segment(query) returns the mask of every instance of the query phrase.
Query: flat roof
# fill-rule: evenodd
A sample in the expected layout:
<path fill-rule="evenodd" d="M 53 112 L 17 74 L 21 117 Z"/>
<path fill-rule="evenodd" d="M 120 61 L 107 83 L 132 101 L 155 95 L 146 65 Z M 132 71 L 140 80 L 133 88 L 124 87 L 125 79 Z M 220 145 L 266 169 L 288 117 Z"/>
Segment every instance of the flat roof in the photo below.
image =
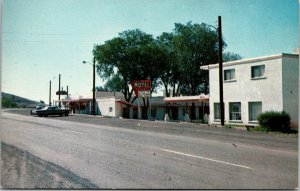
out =
<path fill-rule="evenodd" d="M 266 56 L 259 57 L 253 58 L 243 59 L 234 61 L 224 62 L 223 61 L 223 65 L 224 67 L 229 66 L 241 64 L 248 63 L 258 62 L 263 61 L 276 59 L 280 58 L 285 57 L 299 58 L 299 54 L 293 54 L 281 53 L 283 54 L 278 54 Z M 219 63 L 215 63 L 217 64 L 211 64 L 199 67 L 204 70 L 208 70 L 213 68 L 217 68 L 219 67 Z"/>
<path fill-rule="evenodd" d="M 172 97 L 166 97 L 163 99 L 165 103 L 166 102 L 194 102 L 209 101 L 209 96 L 207 95 L 198 95 L 196 96 L 188 96 Z"/>

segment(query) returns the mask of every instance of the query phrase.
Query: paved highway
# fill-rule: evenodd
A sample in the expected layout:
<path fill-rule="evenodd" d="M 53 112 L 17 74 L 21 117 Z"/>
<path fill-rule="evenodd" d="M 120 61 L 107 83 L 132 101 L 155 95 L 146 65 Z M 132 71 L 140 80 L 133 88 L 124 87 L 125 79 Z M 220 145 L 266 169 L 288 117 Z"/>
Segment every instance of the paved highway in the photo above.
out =
<path fill-rule="evenodd" d="M 3 188 L 118 188 L 127 189 L 131 188 L 140 189 L 147 188 L 160 189 L 295 189 L 298 184 L 298 135 L 262 134 L 230 129 L 186 127 L 179 131 L 179 124 L 172 129 L 172 124 L 156 127 L 155 122 L 132 121 L 123 119 L 108 119 L 83 116 L 57 117 L 42 118 L 30 116 L 19 115 L 2 112 L 1 125 L 1 140 L 2 144 L 1 165 L 1 184 Z M 90 118 L 94 123 L 85 122 L 79 118 Z M 118 121 L 112 124 L 108 123 L 109 120 Z"/>

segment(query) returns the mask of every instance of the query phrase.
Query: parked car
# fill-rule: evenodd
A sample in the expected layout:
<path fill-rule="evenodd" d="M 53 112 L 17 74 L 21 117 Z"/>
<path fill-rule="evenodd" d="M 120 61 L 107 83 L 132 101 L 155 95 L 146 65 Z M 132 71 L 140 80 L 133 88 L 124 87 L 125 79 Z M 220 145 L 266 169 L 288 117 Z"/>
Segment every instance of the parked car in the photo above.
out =
<path fill-rule="evenodd" d="M 46 106 L 41 105 L 37 105 L 36 108 L 37 109 L 31 110 L 31 115 L 36 115 L 37 114 L 36 111 L 39 110 L 40 110 Z"/>
<path fill-rule="evenodd" d="M 43 116 L 47 117 L 49 115 L 57 115 L 61 116 L 63 115 L 68 116 L 69 114 L 69 110 L 67 109 L 60 109 L 59 107 L 55 106 L 47 106 L 49 107 L 45 107 L 39 110 L 37 110 L 35 111 L 36 115 L 41 116 L 39 117 Z"/>

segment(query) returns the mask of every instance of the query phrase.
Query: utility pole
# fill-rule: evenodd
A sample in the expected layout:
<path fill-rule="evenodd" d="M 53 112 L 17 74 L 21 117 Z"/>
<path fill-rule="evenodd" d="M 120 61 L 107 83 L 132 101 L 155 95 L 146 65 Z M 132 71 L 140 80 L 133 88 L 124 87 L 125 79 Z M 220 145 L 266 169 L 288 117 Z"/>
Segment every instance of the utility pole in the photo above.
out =
<path fill-rule="evenodd" d="M 59 74 L 59 88 L 58 92 L 59 100 L 59 108 L 61 108 L 60 95 L 60 86 L 61 78 L 61 74 Z"/>
<path fill-rule="evenodd" d="M 67 108 L 69 109 L 69 102 L 68 102 L 69 98 L 68 89 L 68 84 L 67 86 L 67 102 L 65 103 L 68 103 L 68 106 Z"/>
<path fill-rule="evenodd" d="M 93 111 L 94 109 L 93 114 L 96 115 L 96 106 L 95 91 L 95 63 L 96 61 L 94 56 L 93 63 Z"/>
<path fill-rule="evenodd" d="M 222 59 L 222 46 L 223 48 L 222 41 L 222 31 L 221 20 L 221 16 L 218 16 L 218 27 L 219 45 L 219 85 L 220 103 L 220 109 L 221 125 L 224 126 L 224 110 L 223 93 L 223 76 Z"/>
<path fill-rule="evenodd" d="M 50 80 L 49 93 L 49 106 L 51 106 L 51 80 Z"/>
<path fill-rule="evenodd" d="M 92 65 L 93 65 L 93 98 L 92 103 L 93 101 L 92 105 L 93 111 L 92 110 L 93 115 L 96 115 L 97 111 L 96 113 L 97 109 L 96 106 L 95 91 L 95 74 L 96 60 L 94 56 L 93 61 L 93 63 L 85 61 L 81 62 L 84 64 L 88 63 Z"/>

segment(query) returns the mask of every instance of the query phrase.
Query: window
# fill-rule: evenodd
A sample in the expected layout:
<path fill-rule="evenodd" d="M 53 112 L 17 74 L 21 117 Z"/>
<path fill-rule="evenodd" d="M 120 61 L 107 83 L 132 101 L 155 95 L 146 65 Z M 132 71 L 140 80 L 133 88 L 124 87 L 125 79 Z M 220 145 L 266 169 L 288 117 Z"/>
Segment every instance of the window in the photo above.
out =
<path fill-rule="evenodd" d="M 241 103 L 239 102 L 231 102 L 233 103 L 229 103 L 230 120 L 241 120 Z"/>
<path fill-rule="evenodd" d="M 265 65 L 260 65 L 256 66 L 252 66 L 251 69 L 251 78 L 255 78 L 264 77 L 265 71 Z"/>
<path fill-rule="evenodd" d="M 249 102 L 249 121 L 257 121 L 257 117 L 262 111 L 262 102 Z"/>
<path fill-rule="evenodd" d="M 214 119 L 217 120 L 221 119 L 220 114 L 220 103 L 214 103 Z"/>
<path fill-rule="evenodd" d="M 186 109 L 184 108 L 182 108 L 182 114 L 184 117 L 186 113 Z"/>
<path fill-rule="evenodd" d="M 224 70 L 224 81 L 234 80 L 235 78 L 235 69 L 227 69 L 229 70 Z"/>
<path fill-rule="evenodd" d="M 113 108 L 111 107 L 109 107 L 109 112 L 112 112 L 113 110 Z"/>

